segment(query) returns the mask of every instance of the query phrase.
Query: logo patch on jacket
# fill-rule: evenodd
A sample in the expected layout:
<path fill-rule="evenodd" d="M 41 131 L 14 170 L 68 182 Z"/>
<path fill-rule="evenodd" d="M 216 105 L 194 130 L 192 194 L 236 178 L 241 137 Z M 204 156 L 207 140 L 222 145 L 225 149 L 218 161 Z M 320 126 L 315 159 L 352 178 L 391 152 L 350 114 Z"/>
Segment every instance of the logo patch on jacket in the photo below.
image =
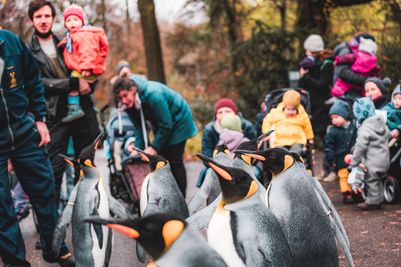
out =
<path fill-rule="evenodd" d="M 17 86 L 17 81 L 15 77 L 16 73 L 15 71 L 11 71 L 10 73 L 9 71 L 10 81 L 10 88 L 13 88 Z"/>

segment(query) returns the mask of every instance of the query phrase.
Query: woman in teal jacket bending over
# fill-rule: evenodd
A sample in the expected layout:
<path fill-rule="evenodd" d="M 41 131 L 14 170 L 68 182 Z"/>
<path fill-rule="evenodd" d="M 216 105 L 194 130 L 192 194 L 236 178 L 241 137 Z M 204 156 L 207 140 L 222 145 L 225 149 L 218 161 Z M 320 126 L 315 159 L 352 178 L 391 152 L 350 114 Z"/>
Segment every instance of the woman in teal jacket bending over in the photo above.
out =
<path fill-rule="evenodd" d="M 133 75 L 128 78 L 122 77 L 118 78 L 113 84 L 113 93 L 126 108 L 126 111 L 135 126 L 135 146 L 142 149 L 146 152 L 153 155 L 159 154 L 167 159 L 170 163 L 172 172 L 182 193 L 185 198 L 186 184 L 186 173 L 183 161 L 183 156 L 186 140 L 196 135 L 198 130 L 194 122 L 190 106 L 180 94 L 161 83 L 153 81 L 149 81 L 142 77 L 137 75 Z M 153 142 L 147 143 L 147 134 L 145 121 L 150 122 L 154 136 Z"/>

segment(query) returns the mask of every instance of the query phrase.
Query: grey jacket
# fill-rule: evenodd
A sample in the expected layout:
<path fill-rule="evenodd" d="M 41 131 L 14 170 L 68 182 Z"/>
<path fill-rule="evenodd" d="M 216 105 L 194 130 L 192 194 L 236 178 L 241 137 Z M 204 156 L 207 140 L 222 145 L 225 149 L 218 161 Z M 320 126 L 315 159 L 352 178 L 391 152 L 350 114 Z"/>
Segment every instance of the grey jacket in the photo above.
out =
<path fill-rule="evenodd" d="M 353 167 L 357 166 L 361 161 L 367 168 L 369 173 L 380 173 L 384 175 L 389 168 L 390 158 L 388 144 L 390 133 L 383 118 L 378 113 L 364 121 L 358 131 L 352 159 L 350 166 Z"/>

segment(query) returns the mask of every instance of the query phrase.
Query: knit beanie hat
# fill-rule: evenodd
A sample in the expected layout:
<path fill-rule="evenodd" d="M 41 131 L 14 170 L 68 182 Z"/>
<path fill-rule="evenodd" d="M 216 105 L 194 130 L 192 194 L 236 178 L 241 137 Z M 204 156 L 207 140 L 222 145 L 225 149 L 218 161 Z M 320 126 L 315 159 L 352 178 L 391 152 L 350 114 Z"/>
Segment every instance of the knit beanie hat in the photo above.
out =
<path fill-rule="evenodd" d="M 221 125 L 224 130 L 224 128 L 235 131 L 242 132 L 241 121 L 240 117 L 238 115 L 232 114 L 227 114 L 222 118 L 221 123 Z"/>
<path fill-rule="evenodd" d="M 391 79 L 387 77 L 386 77 L 382 80 L 379 78 L 375 77 L 371 77 L 364 81 L 364 86 L 369 82 L 375 83 L 382 93 L 384 94 L 385 92 L 386 87 L 390 85 L 391 83 Z"/>
<path fill-rule="evenodd" d="M 116 75 L 119 75 L 121 71 L 124 67 L 130 68 L 130 66 L 129 62 L 125 61 L 126 60 L 122 60 L 120 61 L 119 61 L 115 69 L 116 73 Z"/>
<path fill-rule="evenodd" d="M 222 98 L 218 100 L 215 105 L 215 115 L 219 109 L 225 107 L 231 108 L 237 115 L 238 111 L 237 107 L 235 103 L 232 99 L 228 98 Z"/>
<path fill-rule="evenodd" d="M 300 105 L 301 101 L 301 97 L 300 93 L 295 90 L 291 89 L 286 92 L 285 93 L 283 97 L 283 102 L 285 107 L 288 106 L 292 106 L 297 108 Z"/>
<path fill-rule="evenodd" d="M 349 119 L 350 115 L 349 109 L 349 105 L 344 101 L 340 100 L 338 100 L 334 102 L 329 111 L 329 115 L 333 115 L 334 114 L 338 115 L 347 120 Z"/>
<path fill-rule="evenodd" d="M 323 50 L 324 50 L 324 44 L 323 40 L 321 36 L 316 34 L 313 34 L 306 38 L 303 45 L 305 50 L 308 50 L 312 52 L 319 52 Z"/>
<path fill-rule="evenodd" d="M 360 39 L 359 50 L 362 51 L 375 55 L 377 51 L 377 45 L 374 41 L 370 39 L 366 39 L 362 37 Z"/>
<path fill-rule="evenodd" d="M 392 93 L 391 97 L 392 101 L 393 99 L 396 94 L 401 94 L 401 84 L 398 84 L 394 89 Z"/>
<path fill-rule="evenodd" d="M 64 23 L 65 25 L 65 22 L 68 17 L 72 15 L 74 15 L 81 19 L 83 25 L 85 24 L 84 21 L 84 15 L 83 10 L 80 6 L 73 4 L 71 5 L 65 9 L 64 14 L 63 12 Z"/>
<path fill-rule="evenodd" d="M 364 97 L 362 98 L 356 99 L 353 105 L 353 113 L 358 122 L 361 123 L 366 119 L 375 115 L 375 106 L 373 102 L 370 97 Z"/>

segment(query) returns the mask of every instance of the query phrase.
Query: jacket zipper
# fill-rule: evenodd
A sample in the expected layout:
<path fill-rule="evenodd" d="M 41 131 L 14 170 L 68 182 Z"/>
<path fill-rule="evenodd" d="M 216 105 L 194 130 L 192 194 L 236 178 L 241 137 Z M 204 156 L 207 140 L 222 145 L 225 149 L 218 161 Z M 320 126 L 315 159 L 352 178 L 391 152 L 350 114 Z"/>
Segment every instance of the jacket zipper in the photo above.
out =
<path fill-rule="evenodd" d="M 11 145 L 11 149 L 14 150 L 14 145 L 13 147 L 14 142 L 14 138 L 11 128 L 10 124 L 10 120 L 8 110 L 7 104 L 5 100 L 4 93 L 3 89 L 0 89 L 3 102 L 5 106 L 6 115 L 7 119 L 7 123 L 8 129 L 10 133 L 12 143 Z"/>

